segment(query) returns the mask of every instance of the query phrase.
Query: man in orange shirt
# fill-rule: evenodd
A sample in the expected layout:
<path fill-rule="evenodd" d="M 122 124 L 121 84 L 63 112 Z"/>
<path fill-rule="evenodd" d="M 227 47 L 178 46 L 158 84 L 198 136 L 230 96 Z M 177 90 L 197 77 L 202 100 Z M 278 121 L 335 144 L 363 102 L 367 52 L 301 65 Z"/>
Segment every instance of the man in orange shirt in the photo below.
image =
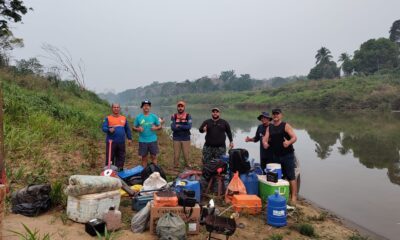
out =
<path fill-rule="evenodd" d="M 105 165 L 108 166 L 109 146 L 109 140 L 112 140 L 111 153 L 112 164 L 118 167 L 119 171 L 123 170 L 124 165 L 125 161 L 125 139 L 128 138 L 128 144 L 130 145 L 132 141 L 132 136 L 130 128 L 126 117 L 120 114 L 120 106 L 118 103 L 114 103 L 111 105 L 112 109 L 112 115 L 107 116 L 103 121 L 102 130 L 107 134 L 106 139 L 106 160 Z"/>

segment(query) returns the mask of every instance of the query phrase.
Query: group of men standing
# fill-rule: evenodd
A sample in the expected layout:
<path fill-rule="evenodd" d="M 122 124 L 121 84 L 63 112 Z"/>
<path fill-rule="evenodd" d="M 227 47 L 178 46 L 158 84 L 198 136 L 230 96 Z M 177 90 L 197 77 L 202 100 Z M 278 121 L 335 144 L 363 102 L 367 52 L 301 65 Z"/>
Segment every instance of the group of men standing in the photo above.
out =
<path fill-rule="evenodd" d="M 282 167 L 282 173 L 290 183 L 291 197 L 292 202 L 296 202 L 297 198 L 297 187 L 295 173 L 295 161 L 293 143 L 296 142 L 297 138 L 291 126 L 287 123 L 282 121 L 282 113 L 281 109 L 273 109 L 271 118 L 268 112 L 263 112 L 256 118 L 262 122 L 258 127 L 254 138 L 246 137 L 245 142 L 256 142 L 260 141 L 260 161 L 262 169 L 265 169 L 267 163 L 280 163 Z M 204 121 L 199 128 L 200 133 L 206 133 L 205 137 L 205 141 L 202 152 L 202 163 L 205 164 L 214 158 L 218 158 L 226 153 L 226 136 L 229 140 L 229 149 L 234 147 L 232 134 L 230 126 L 228 122 L 220 117 L 220 109 L 216 107 L 211 109 L 211 118 Z M 157 164 L 157 156 L 159 152 L 156 131 L 162 129 L 162 122 L 158 116 L 150 112 L 151 104 L 150 100 L 143 100 L 141 104 L 142 113 L 138 114 L 135 118 L 132 129 L 139 133 L 139 143 L 138 154 L 141 158 L 142 164 L 146 168 L 148 160 L 147 157 L 150 153 L 152 163 Z M 132 136 L 130 127 L 126 117 L 120 114 L 120 105 L 115 103 L 112 106 L 112 114 L 106 117 L 104 120 L 102 128 L 107 135 L 106 140 L 107 144 L 111 144 L 112 153 L 111 158 L 120 171 L 123 169 L 125 160 L 125 139 L 128 138 L 128 144 L 132 143 Z M 174 166 L 179 168 L 179 160 L 182 151 L 186 167 L 193 167 L 190 158 L 190 130 L 192 127 L 192 118 L 190 114 L 185 111 L 186 103 L 183 101 L 178 101 L 177 106 L 177 112 L 171 115 L 171 127 L 173 140 L 174 156 Z M 106 149 L 106 156 L 108 156 L 109 146 Z"/>

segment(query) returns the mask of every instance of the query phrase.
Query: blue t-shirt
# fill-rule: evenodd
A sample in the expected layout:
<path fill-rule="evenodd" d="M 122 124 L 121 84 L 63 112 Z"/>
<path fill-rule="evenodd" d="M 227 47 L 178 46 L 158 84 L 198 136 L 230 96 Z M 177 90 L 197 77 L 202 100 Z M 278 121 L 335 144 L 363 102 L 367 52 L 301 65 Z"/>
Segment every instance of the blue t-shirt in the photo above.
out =
<path fill-rule="evenodd" d="M 160 125 L 160 122 L 158 116 L 152 113 L 146 116 L 142 113 L 137 115 L 134 122 L 134 126 L 137 127 L 141 127 L 145 130 L 142 130 L 144 131 L 139 133 L 139 142 L 144 142 L 146 143 L 153 142 L 157 141 L 157 136 L 155 132 L 156 131 L 151 130 L 151 129 L 153 125 L 158 126 Z"/>

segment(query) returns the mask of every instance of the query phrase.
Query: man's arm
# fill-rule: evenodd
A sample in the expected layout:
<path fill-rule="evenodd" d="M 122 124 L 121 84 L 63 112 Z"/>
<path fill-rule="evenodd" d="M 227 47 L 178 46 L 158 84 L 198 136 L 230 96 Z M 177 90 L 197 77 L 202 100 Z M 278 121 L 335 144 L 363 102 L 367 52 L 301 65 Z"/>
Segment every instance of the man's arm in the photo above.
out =
<path fill-rule="evenodd" d="M 230 142 L 229 147 L 229 148 L 233 148 L 234 147 L 232 134 L 230 126 L 228 122 L 226 121 L 225 120 L 226 125 L 226 129 L 225 131 L 227 135 Z"/>
<path fill-rule="evenodd" d="M 207 122 L 207 120 L 203 122 L 199 128 L 199 132 L 202 133 L 206 132 Z"/>
<path fill-rule="evenodd" d="M 289 125 L 291 124 L 286 123 L 285 128 L 285 132 L 290 136 L 290 140 L 285 139 L 283 143 L 283 145 L 286 149 L 288 147 L 297 141 L 297 138 L 296 133 L 295 135 L 293 128 Z"/>
<path fill-rule="evenodd" d="M 262 139 L 262 143 L 264 148 L 267 149 L 269 146 L 268 142 L 269 138 L 269 127 L 267 127 L 265 131 L 264 136 Z"/>
<path fill-rule="evenodd" d="M 179 128 L 183 130 L 190 130 L 192 126 L 192 120 L 191 115 L 188 114 L 187 124 L 180 125 Z"/>
<path fill-rule="evenodd" d="M 129 126 L 128 120 L 126 120 L 124 128 L 128 139 L 131 141 L 132 139 L 132 135 L 131 130 Z"/>
<path fill-rule="evenodd" d="M 108 120 L 108 118 L 106 117 L 103 122 L 102 127 L 102 131 L 106 133 L 110 132 L 109 131 Z"/>

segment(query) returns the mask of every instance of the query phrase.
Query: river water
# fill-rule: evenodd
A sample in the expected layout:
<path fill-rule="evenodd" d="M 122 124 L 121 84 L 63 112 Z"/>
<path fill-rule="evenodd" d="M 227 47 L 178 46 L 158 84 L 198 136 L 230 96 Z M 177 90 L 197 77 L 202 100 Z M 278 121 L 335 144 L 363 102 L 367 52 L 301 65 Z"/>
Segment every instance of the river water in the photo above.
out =
<path fill-rule="evenodd" d="M 298 140 L 294 145 L 296 154 L 300 161 L 301 175 L 302 180 L 301 184 L 300 195 L 337 214 L 373 232 L 390 239 L 399 239 L 400 233 L 400 113 L 378 113 L 308 111 L 291 111 L 284 114 L 284 120 L 288 122 L 294 127 Z M 235 147 L 248 149 L 251 158 L 259 159 L 259 143 L 246 143 L 244 140 L 246 136 L 254 136 L 257 126 L 260 122 L 256 118 L 260 112 L 252 110 L 222 109 L 221 117 L 229 122 L 233 131 Z M 195 145 L 201 147 L 204 142 L 204 134 L 200 134 L 197 129 L 203 120 L 211 117 L 210 109 L 188 109 L 193 118 L 192 140 Z M 166 127 L 170 124 L 169 119 L 175 108 L 163 108 L 154 110 L 155 113 L 166 119 Z M 141 109 L 133 109 L 129 111 L 133 116 Z"/>

